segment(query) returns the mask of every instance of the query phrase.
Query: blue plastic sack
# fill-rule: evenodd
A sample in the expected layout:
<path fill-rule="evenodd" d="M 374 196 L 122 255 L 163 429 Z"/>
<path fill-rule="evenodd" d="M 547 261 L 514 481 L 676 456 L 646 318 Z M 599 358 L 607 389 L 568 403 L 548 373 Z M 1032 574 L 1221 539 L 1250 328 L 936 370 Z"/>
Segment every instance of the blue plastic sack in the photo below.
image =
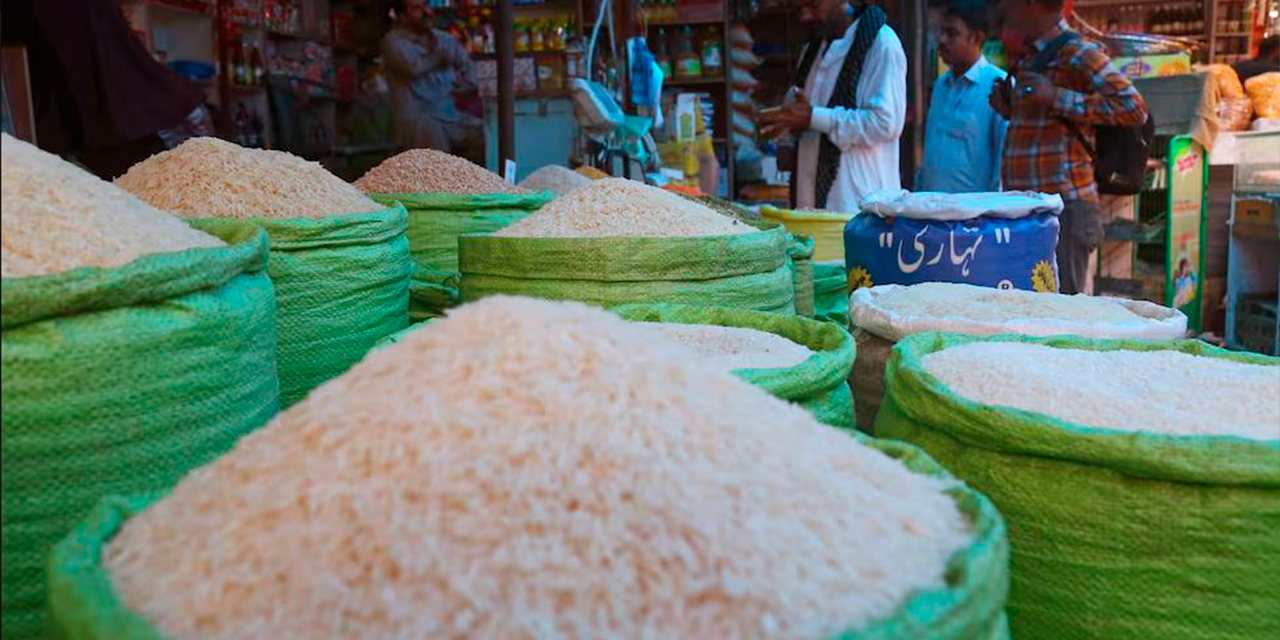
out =
<path fill-rule="evenodd" d="M 848 273 L 848 290 L 884 284 L 908 285 L 926 282 L 952 282 L 997 288 L 1056 292 L 1058 284 L 1055 251 L 1059 228 L 1058 215 L 1044 212 L 1016 219 L 983 216 L 963 221 L 922 220 L 902 217 L 885 218 L 872 214 L 858 215 L 847 223 L 844 233 L 846 269 Z"/>

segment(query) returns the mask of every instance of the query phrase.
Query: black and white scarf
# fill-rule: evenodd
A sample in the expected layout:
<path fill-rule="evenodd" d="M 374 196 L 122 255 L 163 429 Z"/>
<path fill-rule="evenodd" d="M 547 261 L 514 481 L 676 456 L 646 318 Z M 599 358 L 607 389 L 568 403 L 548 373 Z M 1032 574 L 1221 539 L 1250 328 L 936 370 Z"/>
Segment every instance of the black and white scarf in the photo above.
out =
<path fill-rule="evenodd" d="M 857 109 L 857 90 L 867 54 L 887 20 L 885 13 L 879 6 L 872 5 L 864 8 L 858 16 L 853 42 L 845 58 L 831 96 L 825 106 Z M 829 194 L 839 170 L 841 154 L 839 148 L 824 134 L 820 143 L 818 162 L 816 167 L 815 206 L 821 209 L 826 207 Z M 802 87 L 807 83 L 810 72 L 820 53 L 824 51 L 823 42 L 815 41 L 806 45 L 797 74 L 797 84 Z M 796 206 L 796 172 L 792 171 L 792 207 Z"/>

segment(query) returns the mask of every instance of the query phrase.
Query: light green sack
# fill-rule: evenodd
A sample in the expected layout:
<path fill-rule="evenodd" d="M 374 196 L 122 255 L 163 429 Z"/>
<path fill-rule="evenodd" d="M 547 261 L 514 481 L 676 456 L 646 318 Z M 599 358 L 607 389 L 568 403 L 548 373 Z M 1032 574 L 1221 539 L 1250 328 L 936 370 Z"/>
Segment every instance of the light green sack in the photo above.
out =
<path fill-rule="evenodd" d="M 83 268 L 46 276 L 2 279 L 0 313 L 2 332 L 2 492 L 2 638 L 41 638 L 45 603 L 45 560 L 52 545 L 68 533 L 103 496 L 167 489 L 187 473 L 229 449 L 239 437 L 266 423 L 278 410 L 273 287 L 267 275 L 267 235 L 247 224 L 226 225 L 218 235 L 231 246 L 149 255 L 114 269 Z"/>
<path fill-rule="evenodd" d="M 772 230 L 725 236 L 687 237 L 531 238 L 464 235 L 460 240 L 461 300 L 466 303 L 497 293 L 558 300 L 575 300 L 606 308 L 627 303 L 662 303 L 695 304 L 777 312 L 794 313 L 794 285 L 787 250 L 792 242 L 789 234 L 780 227 Z"/>
<path fill-rule="evenodd" d="M 847 430 L 853 423 L 853 400 L 847 381 L 855 356 L 853 339 L 847 331 L 834 325 L 796 316 L 727 308 L 662 304 L 635 304 L 617 307 L 611 310 L 628 321 L 700 324 L 753 329 L 778 335 L 813 350 L 815 354 L 795 367 L 779 369 L 747 369 L 735 371 L 735 375 L 767 391 L 774 396 L 797 404 L 809 411 L 821 422 Z"/>
<path fill-rule="evenodd" d="M 458 237 L 462 235 L 492 233 L 520 220 L 550 202 L 555 196 L 550 190 L 527 194 L 455 194 L 447 193 L 369 194 L 376 202 L 390 206 L 400 203 L 407 209 L 409 217 L 407 236 L 413 259 L 417 266 L 410 289 L 410 313 L 413 323 L 443 315 L 443 311 L 458 304 Z"/>
<path fill-rule="evenodd" d="M 809 236 L 793 236 L 794 242 L 788 251 L 793 263 L 793 280 L 795 295 L 796 314 L 805 317 L 815 317 L 815 270 L 812 258 L 814 251 L 814 239 Z"/>
<path fill-rule="evenodd" d="M 1189 437 L 1127 432 L 1081 426 L 1036 413 L 974 403 L 957 396 L 922 368 L 925 355 L 976 341 L 1019 341 L 1069 349 L 1154 351 L 1171 349 L 1190 354 L 1274 366 L 1280 379 L 1280 359 L 1223 351 L 1197 341 L 1144 341 L 1049 338 L 983 337 L 928 333 L 903 338 L 891 353 L 886 373 L 886 395 L 876 423 L 876 435 L 917 444 L 963 481 L 990 497 L 1006 520 L 1012 544 L 1013 583 L 1008 610 L 1015 638 L 1138 640 L 1237 640 L 1280 637 L 1280 440 L 1260 441 L 1218 436 Z"/>
<path fill-rule="evenodd" d="M 843 633 L 837 640 L 1007 640 L 1009 636 L 1002 607 L 1008 590 L 1008 542 L 1001 517 L 986 498 L 958 483 L 950 492 L 963 515 L 973 524 L 973 543 L 952 557 L 946 573 L 946 587 L 918 594 L 887 618 L 864 628 Z M 103 500 L 81 525 L 57 546 L 49 558 L 50 606 L 58 638 L 65 640 L 167 640 L 141 617 L 125 608 L 112 590 L 111 580 L 101 564 L 103 549 L 128 519 L 143 511 L 159 495 L 130 498 L 111 497 Z M 864 443 L 902 461 L 912 472 L 945 477 L 945 471 L 916 448 L 900 443 L 863 439 Z"/>
<path fill-rule="evenodd" d="M 275 287 L 279 370 L 282 409 L 293 405 L 320 384 L 344 372 L 357 362 L 382 338 L 408 326 L 408 290 L 412 264 L 406 239 L 407 213 L 398 206 L 371 213 L 280 220 L 251 217 L 248 221 L 266 230 L 271 244 L 269 271 Z M 240 222 L 219 218 L 190 219 L 191 226 L 213 232 Z"/>
<path fill-rule="evenodd" d="M 850 326 L 849 311 L 849 300 L 847 290 L 847 277 L 842 263 L 813 263 L 813 285 L 815 300 L 815 319 L 834 323 L 846 328 Z"/>

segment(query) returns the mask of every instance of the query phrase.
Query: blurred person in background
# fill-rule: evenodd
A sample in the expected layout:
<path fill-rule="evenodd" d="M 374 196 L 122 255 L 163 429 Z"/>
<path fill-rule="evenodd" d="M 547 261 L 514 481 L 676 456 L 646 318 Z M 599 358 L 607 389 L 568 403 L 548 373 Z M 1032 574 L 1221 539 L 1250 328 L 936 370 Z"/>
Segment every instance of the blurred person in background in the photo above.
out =
<path fill-rule="evenodd" d="M 432 12 L 426 7 L 425 0 L 401 0 L 391 2 L 390 15 L 393 25 L 383 39 L 381 47 L 391 93 L 395 139 L 399 146 L 406 149 L 429 148 L 452 153 L 470 138 L 480 134 L 481 121 L 471 114 L 460 112 L 455 103 L 454 94 L 474 87 L 474 72 L 470 56 L 456 40 L 446 32 L 431 26 Z"/>
<path fill-rule="evenodd" d="M 118 177 L 139 161 L 195 135 L 214 135 L 213 122 L 205 105 L 204 91 L 155 60 L 133 32 L 118 3 L 111 0 L 5 0 L 2 43 L 26 47 L 37 141 L 46 151 L 72 158 L 103 179 Z"/>
<path fill-rule="evenodd" d="M 1280 72 L 1280 34 L 1270 36 L 1261 41 L 1258 46 L 1258 53 L 1254 58 L 1237 63 L 1234 68 L 1242 83 L 1253 77 L 1269 72 Z"/>
<path fill-rule="evenodd" d="M 938 52 L 949 69 L 938 78 L 933 89 L 927 120 L 923 162 L 915 185 L 917 190 L 957 193 L 1000 191 L 1000 161 L 1008 121 L 991 107 L 988 98 L 995 84 L 1003 80 L 1007 74 L 982 57 L 989 30 L 987 0 L 951 0 L 944 13 L 938 40 Z"/>
<path fill-rule="evenodd" d="M 821 31 L 820 39 L 810 42 L 802 52 L 796 84 L 782 108 L 760 112 L 764 138 L 774 138 L 790 134 L 799 136 L 791 191 L 794 208 L 825 209 L 836 211 L 857 211 L 861 197 L 879 189 L 900 189 L 899 141 L 905 124 L 906 104 L 906 56 L 898 36 L 886 23 L 886 15 L 880 7 L 841 0 L 798 0 L 802 22 Z"/>
<path fill-rule="evenodd" d="M 1097 152 L 1095 127 L 1103 125 L 1138 127 L 1148 119 L 1148 106 L 1128 78 L 1116 69 L 1102 45 L 1084 39 L 1070 30 L 1063 16 L 1063 0 L 1002 0 L 1000 7 L 1006 23 L 1003 37 L 1022 39 L 1017 62 L 1012 65 L 1009 79 L 994 84 L 989 100 L 992 108 L 1009 120 L 1002 160 L 1002 188 L 1058 194 L 1066 204 L 1059 218 L 1061 226 L 1056 250 L 1061 293 L 1072 294 L 1083 292 L 1087 282 L 1089 256 L 1102 240 L 1103 226 L 1093 154 Z"/>

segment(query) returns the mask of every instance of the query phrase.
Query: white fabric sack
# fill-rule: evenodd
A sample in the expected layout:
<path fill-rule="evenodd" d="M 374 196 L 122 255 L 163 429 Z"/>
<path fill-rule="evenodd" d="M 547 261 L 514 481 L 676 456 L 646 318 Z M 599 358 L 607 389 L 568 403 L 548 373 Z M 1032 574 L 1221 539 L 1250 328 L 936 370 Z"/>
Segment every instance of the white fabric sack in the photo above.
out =
<path fill-rule="evenodd" d="M 901 189 L 883 189 L 870 193 L 861 200 L 859 206 L 861 211 L 877 214 L 882 217 L 901 217 L 915 219 L 949 221 L 970 220 L 984 215 L 1002 218 L 1015 219 L 1042 212 L 1060 214 L 1065 204 L 1060 195 L 1023 191 L 965 193 L 913 192 Z"/>
<path fill-rule="evenodd" d="M 906 314 L 885 308 L 878 299 L 903 286 L 890 284 L 856 290 L 850 297 L 850 321 L 854 328 L 862 329 L 884 339 L 896 342 L 906 336 L 930 331 L 951 332 L 975 335 L 993 335 L 1014 334 L 1038 337 L 1058 335 L 1072 335 L 1089 338 L 1166 340 L 1185 338 L 1187 330 L 1187 317 L 1180 311 L 1149 302 L 1116 298 L 1093 298 L 1094 303 L 1103 301 L 1123 307 L 1139 317 L 1129 321 L 1090 321 L 1086 319 L 1009 317 L 987 320 L 958 317 L 944 317 Z M 984 294 L 1022 296 L 1030 300 L 1054 295 L 1058 300 L 1090 297 L 1083 294 L 1068 296 L 1062 294 L 993 289 L 966 285 L 952 285 Z M 957 295 L 964 295 L 963 289 L 955 289 Z"/>

